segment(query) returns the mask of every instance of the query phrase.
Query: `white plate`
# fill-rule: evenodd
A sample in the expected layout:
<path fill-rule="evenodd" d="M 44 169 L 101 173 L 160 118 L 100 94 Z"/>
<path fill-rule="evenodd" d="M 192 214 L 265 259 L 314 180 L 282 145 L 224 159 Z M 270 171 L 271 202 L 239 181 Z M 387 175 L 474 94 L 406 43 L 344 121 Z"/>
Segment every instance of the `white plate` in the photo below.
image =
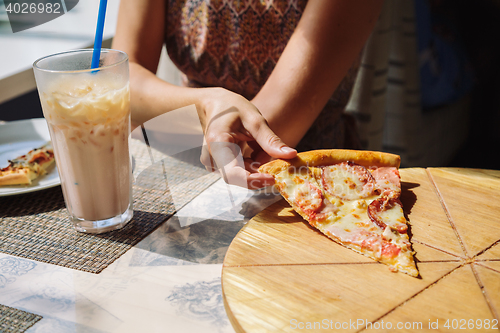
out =
<path fill-rule="evenodd" d="M 33 149 L 41 146 L 50 140 L 49 130 L 45 118 L 32 119 L 8 122 L 0 124 L 0 169 L 9 165 L 8 160 L 22 155 Z M 4 186 L 0 187 L 0 196 L 5 196 L 33 192 L 53 187 L 60 184 L 59 176 L 56 167 L 52 167 L 47 174 L 33 181 L 31 185 L 18 185 Z"/>

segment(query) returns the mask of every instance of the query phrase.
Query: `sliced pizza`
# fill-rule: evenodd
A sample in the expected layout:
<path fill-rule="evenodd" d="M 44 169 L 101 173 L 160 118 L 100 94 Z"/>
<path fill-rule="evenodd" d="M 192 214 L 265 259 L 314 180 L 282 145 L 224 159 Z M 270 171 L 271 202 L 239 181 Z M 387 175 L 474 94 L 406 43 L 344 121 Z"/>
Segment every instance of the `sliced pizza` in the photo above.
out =
<path fill-rule="evenodd" d="M 391 271 L 400 271 L 415 277 L 419 275 L 413 257 L 413 253 L 408 234 L 408 223 L 405 217 L 400 199 L 401 191 L 399 170 L 400 156 L 380 152 L 345 150 L 318 150 L 301 153 L 295 158 L 290 160 L 275 160 L 260 167 L 259 171 L 273 175 L 275 179 L 275 185 L 294 210 L 314 227 L 336 242 L 370 258 L 388 265 Z"/>
<path fill-rule="evenodd" d="M 0 169 L 0 186 L 9 185 L 29 185 L 35 179 L 47 173 L 48 168 L 54 163 L 54 154 L 50 142 L 36 149 L 34 149 L 23 155 L 9 161 L 9 166 Z"/>

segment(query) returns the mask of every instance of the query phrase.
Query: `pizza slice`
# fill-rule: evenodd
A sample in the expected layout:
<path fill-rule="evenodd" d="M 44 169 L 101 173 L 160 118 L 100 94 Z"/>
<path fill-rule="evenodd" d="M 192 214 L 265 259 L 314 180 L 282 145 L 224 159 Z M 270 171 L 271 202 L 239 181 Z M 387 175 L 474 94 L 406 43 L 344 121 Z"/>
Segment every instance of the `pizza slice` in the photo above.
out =
<path fill-rule="evenodd" d="M 9 161 L 9 166 L 0 169 L 0 186 L 9 185 L 29 185 L 35 179 L 47 173 L 48 168 L 54 163 L 54 154 L 50 142 L 40 147 L 32 150 L 26 154 Z"/>
<path fill-rule="evenodd" d="M 317 150 L 297 154 L 296 158 L 289 160 L 275 160 L 260 167 L 259 172 L 274 175 L 275 185 L 294 210 L 314 227 L 336 242 L 370 258 L 388 265 L 391 271 L 400 271 L 415 277 L 419 275 L 414 260 L 408 233 L 408 226 L 400 200 L 401 190 L 399 170 L 400 156 L 378 152 L 346 150 Z"/>

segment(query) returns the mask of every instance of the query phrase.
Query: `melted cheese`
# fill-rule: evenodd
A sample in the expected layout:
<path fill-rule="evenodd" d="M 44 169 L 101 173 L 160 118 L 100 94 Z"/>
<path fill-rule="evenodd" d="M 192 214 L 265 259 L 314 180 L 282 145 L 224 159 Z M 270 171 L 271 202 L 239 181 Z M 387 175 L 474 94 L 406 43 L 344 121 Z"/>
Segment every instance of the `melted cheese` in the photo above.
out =
<path fill-rule="evenodd" d="M 400 205 L 395 205 L 391 208 L 383 211 L 379 213 L 378 214 L 378 215 L 386 225 L 393 228 L 393 229 L 397 229 L 399 227 L 405 227 L 406 225 L 406 220 L 402 209 Z"/>
<path fill-rule="evenodd" d="M 359 198 L 365 198 L 371 195 L 375 188 L 375 184 L 367 169 L 358 165 L 351 165 L 346 163 L 334 164 L 336 165 L 328 166 L 323 168 L 322 181 L 326 191 L 333 195 L 346 200 L 355 200 Z"/>

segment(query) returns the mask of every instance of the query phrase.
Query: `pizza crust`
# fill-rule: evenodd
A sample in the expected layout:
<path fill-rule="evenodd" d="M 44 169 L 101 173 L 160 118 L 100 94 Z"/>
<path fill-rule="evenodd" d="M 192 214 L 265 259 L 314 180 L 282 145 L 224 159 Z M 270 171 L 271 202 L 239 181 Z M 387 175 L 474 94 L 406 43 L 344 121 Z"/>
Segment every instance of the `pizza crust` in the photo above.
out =
<path fill-rule="evenodd" d="M 0 171 L 0 186 L 9 185 L 27 184 L 31 184 L 31 178 L 32 180 L 30 169 L 28 168 L 23 168 L 13 171 L 3 172 L 2 174 Z"/>
<path fill-rule="evenodd" d="M 368 168 L 371 167 L 394 167 L 399 168 L 400 164 L 400 156 L 388 153 L 371 151 L 345 150 L 339 149 L 333 149 L 329 150 L 317 150 L 299 153 L 295 158 L 288 160 L 275 160 L 264 165 L 259 168 L 259 172 L 271 174 L 276 174 L 290 167 L 295 167 L 295 168 L 304 166 L 311 167 L 316 167 L 336 164 L 347 161 L 353 162 Z"/>

